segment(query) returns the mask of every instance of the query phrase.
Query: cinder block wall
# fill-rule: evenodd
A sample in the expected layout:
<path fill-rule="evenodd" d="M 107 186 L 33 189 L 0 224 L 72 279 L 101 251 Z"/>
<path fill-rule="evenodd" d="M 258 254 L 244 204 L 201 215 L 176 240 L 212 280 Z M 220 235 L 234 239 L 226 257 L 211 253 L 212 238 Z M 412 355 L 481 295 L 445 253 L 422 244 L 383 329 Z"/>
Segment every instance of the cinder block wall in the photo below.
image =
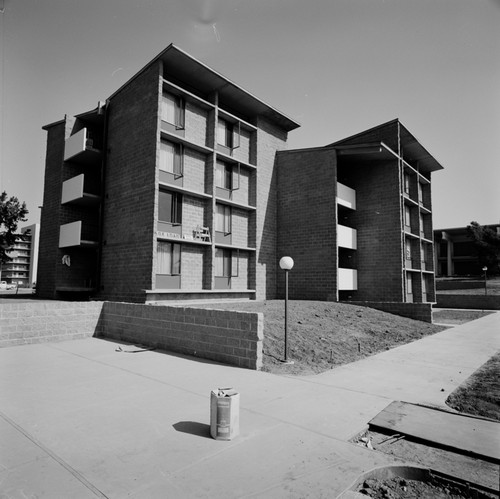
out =
<path fill-rule="evenodd" d="M 350 301 L 345 303 L 372 308 L 386 312 L 403 317 L 405 317 L 425 322 L 432 323 L 432 303 L 405 303 L 383 302 L 370 302 Z"/>
<path fill-rule="evenodd" d="M 278 174 L 279 184 L 278 207 L 278 242 L 277 261 L 283 256 L 291 256 L 295 265 L 289 275 L 289 295 L 291 299 L 322 300 L 336 300 L 337 279 L 336 206 L 336 164 L 335 151 L 320 148 L 315 149 L 278 152 Z M 278 297 L 284 297 L 285 275 L 277 265 Z"/>
<path fill-rule="evenodd" d="M 222 310 L 200 309 L 185 307 L 172 307 L 108 302 L 104 304 L 102 326 L 99 331 L 101 335 L 108 338 L 151 346 L 162 349 L 200 357 L 250 369 L 260 369 L 262 365 L 263 317 L 260 313 L 239 312 Z"/>
<path fill-rule="evenodd" d="M 13 299 L 13 303 L 4 303 L 0 308 L 0 347 L 14 346 L 34 343 L 53 342 L 90 337 L 100 333 L 100 319 L 103 302 L 68 302 L 56 301 L 45 303 L 16 303 Z"/>
<path fill-rule="evenodd" d="M 257 138 L 255 149 L 250 151 L 251 164 L 256 159 L 257 169 L 257 185 L 255 196 L 257 211 L 249 220 L 249 231 L 256 234 L 256 248 L 255 263 L 252 256 L 249 271 L 249 286 L 256 289 L 256 300 L 273 299 L 276 295 L 276 283 L 275 278 L 278 260 L 277 255 L 277 193 L 278 187 L 276 165 L 276 151 L 287 149 L 287 133 L 260 117 L 257 120 Z M 254 194 L 251 189 L 250 198 L 252 204 Z M 251 245 L 253 237 L 249 237 L 249 242 Z"/>
<path fill-rule="evenodd" d="M 159 139 L 158 132 L 159 85 L 160 69 L 156 63 L 139 75 L 111 100 L 108 106 L 108 155 L 105 168 L 104 213 L 101 269 L 101 288 L 98 298 L 138 302 L 144 302 L 144 294 L 141 290 L 152 289 L 154 275 L 154 233 L 156 229 L 157 207 L 157 173 L 156 169 Z"/>
<path fill-rule="evenodd" d="M 474 309 L 483 310 L 500 310 L 500 296 L 496 296 L 492 295 L 488 296 L 480 295 L 470 295 L 448 294 L 438 294 L 436 296 L 437 301 L 436 306 L 442 308 Z"/>

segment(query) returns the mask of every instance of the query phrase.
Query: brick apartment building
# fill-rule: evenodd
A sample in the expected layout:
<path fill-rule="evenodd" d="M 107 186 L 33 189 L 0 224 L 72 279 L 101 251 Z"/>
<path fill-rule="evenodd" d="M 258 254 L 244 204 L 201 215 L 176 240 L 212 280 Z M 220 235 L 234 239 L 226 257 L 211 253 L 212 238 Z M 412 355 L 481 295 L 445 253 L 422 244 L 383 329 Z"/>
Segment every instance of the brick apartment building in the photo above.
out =
<path fill-rule="evenodd" d="M 443 168 L 415 138 L 399 120 L 395 120 L 321 148 L 284 151 L 278 153 L 278 181 L 280 190 L 278 248 L 278 254 L 292 254 L 296 263 L 293 270 L 294 278 L 290 293 L 296 298 L 305 299 L 374 302 L 418 303 L 435 301 L 431 195 L 431 173 Z"/>
<path fill-rule="evenodd" d="M 287 135 L 299 124 L 171 44 L 96 109 L 44 126 L 48 134 L 39 269 L 38 292 L 41 297 L 73 299 L 87 297 L 114 301 L 151 302 L 166 300 L 249 299 L 270 299 L 282 296 L 279 258 L 287 253 L 296 260 L 290 281 L 290 297 L 300 299 L 412 302 L 434 301 L 434 277 L 430 175 L 441 167 L 397 119 L 326 147 L 287 152 Z"/>
<path fill-rule="evenodd" d="M 15 243 L 7 252 L 12 260 L 0 266 L 0 274 L 1 280 L 19 287 L 30 287 L 36 282 L 37 273 L 40 229 L 40 224 L 32 224 L 21 229 L 20 234 Z"/>

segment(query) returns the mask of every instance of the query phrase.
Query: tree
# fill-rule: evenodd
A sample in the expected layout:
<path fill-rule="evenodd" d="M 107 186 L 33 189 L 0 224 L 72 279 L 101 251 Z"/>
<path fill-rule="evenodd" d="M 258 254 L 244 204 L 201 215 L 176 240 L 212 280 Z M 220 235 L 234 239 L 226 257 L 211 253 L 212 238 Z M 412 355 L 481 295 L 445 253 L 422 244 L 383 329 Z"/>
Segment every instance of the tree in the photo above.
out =
<path fill-rule="evenodd" d="M 0 265 L 9 261 L 12 259 L 7 253 L 9 248 L 13 246 L 16 240 L 20 236 L 16 234 L 18 227 L 18 223 L 26 221 L 26 215 L 29 213 L 27 208 L 25 202 L 20 202 L 17 197 L 12 196 L 10 199 L 5 191 L 0 196 Z"/>
<path fill-rule="evenodd" d="M 474 220 L 467 228 L 468 235 L 473 241 L 479 267 L 482 268 L 486 265 L 489 274 L 497 274 L 500 270 L 499 266 L 500 258 L 500 235 L 488 226 L 482 226 L 476 222 Z"/>

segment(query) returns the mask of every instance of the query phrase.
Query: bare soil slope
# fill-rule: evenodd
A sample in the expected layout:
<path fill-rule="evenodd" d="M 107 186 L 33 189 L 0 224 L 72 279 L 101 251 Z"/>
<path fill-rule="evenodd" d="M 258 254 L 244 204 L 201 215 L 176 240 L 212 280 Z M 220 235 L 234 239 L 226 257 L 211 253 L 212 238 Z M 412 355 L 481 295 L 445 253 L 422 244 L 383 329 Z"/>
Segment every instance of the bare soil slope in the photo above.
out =
<path fill-rule="evenodd" d="M 273 300 L 261 302 L 244 302 L 211 304 L 203 307 L 256 312 L 262 312 L 264 316 L 264 352 L 263 371 L 281 374 L 310 374 L 322 372 L 336 366 L 343 365 L 391 348 L 417 340 L 427 335 L 442 331 L 445 327 L 401 317 L 373 309 L 343 303 L 312 301 L 289 301 L 288 310 L 288 358 L 293 360 L 295 364 L 287 365 L 280 362 L 284 357 L 284 300 Z"/>

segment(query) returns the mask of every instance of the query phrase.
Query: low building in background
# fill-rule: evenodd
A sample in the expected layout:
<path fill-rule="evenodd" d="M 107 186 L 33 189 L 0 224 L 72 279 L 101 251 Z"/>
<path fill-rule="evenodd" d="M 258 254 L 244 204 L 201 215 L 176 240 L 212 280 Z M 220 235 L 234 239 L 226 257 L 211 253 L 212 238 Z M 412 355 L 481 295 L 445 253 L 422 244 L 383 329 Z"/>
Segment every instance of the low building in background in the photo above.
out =
<path fill-rule="evenodd" d="M 467 276 L 477 276 L 483 274 L 482 267 L 478 262 L 473 240 L 469 237 L 466 226 L 464 227 L 441 229 L 434 231 L 434 237 L 435 257 L 438 277 Z M 500 235 L 500 224 L 494 224 L 485 226 Z"/>

